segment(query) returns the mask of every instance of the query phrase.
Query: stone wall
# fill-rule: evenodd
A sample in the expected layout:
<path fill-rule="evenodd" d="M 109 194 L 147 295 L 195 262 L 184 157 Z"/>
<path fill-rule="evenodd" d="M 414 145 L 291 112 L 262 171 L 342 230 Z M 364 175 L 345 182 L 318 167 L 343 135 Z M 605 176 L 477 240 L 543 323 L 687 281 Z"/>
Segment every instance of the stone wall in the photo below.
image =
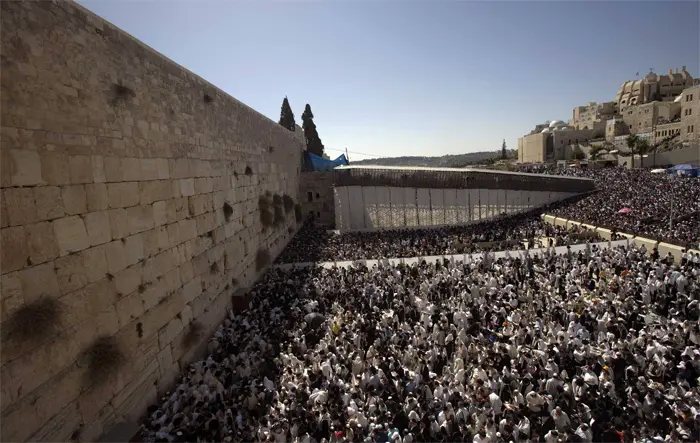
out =
<path fill-rule="evenodd" d="M 286 213 L 286 220 L 268 228 L 261 226 L 258 199 L 264 192 L 297 198 L 303 138 L 290 132 L 76 4 L 64 1 L 0 2 L 2 78 L 0 174 L 1 267 L 2 391 L 1 440 L 93 441 L 117 423 L 137 420 L 151 402 L 168 390 L 186 363 L 200 350 L 231 304 L 234 290 L 249 285 L 259 275 L 255 260 L 259 250 L 268 249 L 272 261 L 297 227 L 293 211 Z M 33 330 L 15 327 L 35 323 Z"/>
<path fill-rule="evenodd" d="M 308 217 L 312 212 L 317 223 L 328 227 L 333 228 L 335 224 L 335 213 L 333 187 L 333 171 L 328 171 L 324 172 L 301 172 L 299 192 L 299 199 L 302 206 L 302 212 L 304 217 Z"/>

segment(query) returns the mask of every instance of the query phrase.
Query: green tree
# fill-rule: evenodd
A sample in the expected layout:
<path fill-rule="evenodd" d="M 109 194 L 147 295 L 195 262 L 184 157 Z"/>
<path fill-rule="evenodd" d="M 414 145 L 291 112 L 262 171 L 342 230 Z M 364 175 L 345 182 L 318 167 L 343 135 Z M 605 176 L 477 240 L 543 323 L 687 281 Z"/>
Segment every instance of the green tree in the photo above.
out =
<path fill-rule="evenodd" d="M 585 158 L 585 153 L 584 153 L 579 145 L 574 145 L 572 149 L 572 159 L 575 160 L 584 160 Z"/>
<path fill-rule="evenodd" d="M 651 146 L 648 140 L 646 139 L 639 139 L 636 144 L 636 151 L 640 156 L 640 167 L 643 168 L 644 166 L 644 156 L 651 150 Z"/>
<path fill-rule="evenodd" d="M 291 131 L 295 131 L 296 127 L 296 124 L 293 112 L 288 101 L 288 99 L 285 95 L 281 108 L 281 111 L 279 123 L 282 126 Z"/>
<path fill-rule="evenodd" d="M 501 152 L 501 158 L 504 159 L 504 160 L 508 158 L 506 145 L 505 138 L 502 143 Z"/>
<path fill-rule="evenodd" d="M 309 104 L 306 104 L 305 109 L 302 115 L 302 119 L 303 123 L 302 127 L 303 129 L 308 151 L 322 157 L 324 153 L 324 146 L 318 134 L 316 126 L 313 120 L 314 116 L 312 112 Z"/>
<path fill-rule="evenodd" d="M 598 159 L 600 156 L 604 148 L 600 145 L 593 145 L 590 150 L 589 153 L 589 158 L 594 161 Z"/>
<path fill-rule="evenodd" d="M 634 134 L 630 134 L 626 139 L 626 143 L 631 157 L 631 168 L 634 169 L 634 156 L 636 152 L 637 143 L 638 143 L 640 139 Z"/>

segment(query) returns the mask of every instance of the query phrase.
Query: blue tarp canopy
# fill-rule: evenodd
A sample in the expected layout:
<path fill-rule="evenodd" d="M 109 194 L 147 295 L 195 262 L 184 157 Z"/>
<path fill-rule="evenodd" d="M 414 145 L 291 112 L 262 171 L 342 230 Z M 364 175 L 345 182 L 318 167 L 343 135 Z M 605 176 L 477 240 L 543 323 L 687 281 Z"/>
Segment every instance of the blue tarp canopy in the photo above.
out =
<path fill-rule="evenodd" d="M 338 166 L 345 165 L 349 165 L 349 162 L 344 154 L 342 154 L 334 160 L 325 159 L 319 156 L 309 152 L 305 152 L 305 169 L 312 171 L 326 171 L 331 170 Z"/>
<path fill-rule="evenodd" d="M 668 169 L 668 173 L 673 173 L 681 175 L 697 176 L 698 174 L 699 167 L 688 164 L 679 164 Z"/>

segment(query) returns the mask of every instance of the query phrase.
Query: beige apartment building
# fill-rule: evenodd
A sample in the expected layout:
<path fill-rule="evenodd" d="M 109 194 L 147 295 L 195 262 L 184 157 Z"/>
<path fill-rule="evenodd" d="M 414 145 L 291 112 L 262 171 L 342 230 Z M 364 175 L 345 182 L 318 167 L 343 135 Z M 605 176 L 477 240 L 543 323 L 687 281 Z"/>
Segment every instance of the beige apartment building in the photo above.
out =
<path fill-rule="evenodd" d="M 700 142 L 700 84 L 683 91 L 680 97 L 681 110 L 680 115 L 680 140 L 684 142 Z"/>
<path fill-rule="evenodd" d="M 680 117 L 681 113 L 681 105 L 680 101 L 655 101 L 653 102 L 629 107 L 622 111 L 622 119 L 628 127 L 631 134 L 647 133 L 655 131 L 655 126 L 660 122 L 665 123 L 674 121 Z"/>
<path fill-rule="evenodd" d="M 611 119 L 606 122 L 606 126 L 605 137 L 606 141 L 611 142 L 618 136 L 627 135 L 630 133 L 629 128 L 625 122 L 619 117 Z"/>
<path fill-rule="evenodd" d="M 539 125 L 529 134 L 518 139 L 519 163 L 538 163 L 559 160 L 564 160 L 570 158 L 569 146 L 587 143 L 594 137 L 594 130 L 590 129 L 576 129 L 559 120 L 554 120 L 546 127 L 537 132 L 536 131 L 544 125 Z"/>
<path fill-rule="evenodd" d="M 673 101 L 684 89 L 694 86 L 694 81 L 692 75 L 686 71 L 686 67 L 684 65 L 679 73 L 678 67 L 674 71 L 670 68 L 667 75 L 661 75 L 651 72 L 643 79 L 626 81 L 621 86 L 614 101 L 621 112 L 631 106 L 649 103 L 653 101 Z"/>
<path fill-rule="evenodd" d="M 569 125 L 577 129 L 590 129 L 596 131 L 600 136 L 604 135 L 607 121 L 615 117 L 617 110 L 616 104 L 613 102 L 595 103 L 597 102 L 590 102 L 586 105 L 582 106 L 578 106 L 573 109 L 573 119 L 569 121 Z"/>
<path fill-rule="evenodd" d="M 619 149 L 626 150 L 626 138 L 630 133 L 647 140 L 654 145 L 671 138 L 680 143 L 700 143 L 700 79 L 694 79 L 683 66 L 680 72 L 669 70 L 668 75 L 658 75 L 652 72 L 642 79 L 623 83 L 614 101 L 601 103 L 591 102 L 583 106 L 578 106 L 573 109 L 573 118 L 566 123 L 556 120 L 549 123 L 537 125 L 530 133 L 518 139 L 519 161 L 525 163 L 536 163 L 570 159 L 575 145 L 582 146 L 584 152 L 591 141 L 605 140 Z"/>

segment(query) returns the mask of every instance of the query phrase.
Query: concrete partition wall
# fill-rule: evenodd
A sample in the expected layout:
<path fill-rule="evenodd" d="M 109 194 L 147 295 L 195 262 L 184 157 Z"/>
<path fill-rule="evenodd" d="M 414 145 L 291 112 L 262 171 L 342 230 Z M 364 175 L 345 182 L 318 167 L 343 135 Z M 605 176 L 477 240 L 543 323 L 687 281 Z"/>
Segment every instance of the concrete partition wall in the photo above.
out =
<path fill-rule="evenodd" d="M 646 247 L 647 251 L 650 251 L 654 249 L 658 244 L 658 242 L 654 240 L 642 237 L 636 237 L 630 241 L 640 247 L 643 245 Z"/>
<path fill-rule="evenodd" d="M 470 193 L 468 189 L 456 189 L 456 202 L 458 214 L 458 224 L 464 224 L 469 223 L 471 219 L 472 212 L 469 197 L 470 199 Z"/>
<path fill-rule="evenodd" d="M 416 188 L 403 188 L 405 211 L 405 226 L 410 227 L 419 226 L 418 220 L 417 199 L 417 193 Z"/>
<path fill-rule="evenodd" d="M 379 228 L 390 228 L 393 226 L 392 213 L 392 206 L 390 196 L 390 188 L 386 187 L 374 187 L 375 191 L 375 199 L 377 215 L 377 220 L 374 225 Z"/>
<path fill-rule="evenodd" d="M 479 189 L 471 189 L 467 190 L 469 194 L 470 208 L 470 220 L 474 221 L 478 220 L 482 218 L 480 201 L 481 195 Z"/>
<path fill-rule="evenodd" d="M 416 188 L 416 196 L 418 215 L 418 226 L 433 226 L 430 194 L 430 190 L 423 188 Z"/>
<path fill-rule="evenodd" d="M 366 228 L 378 228 L 382 227 L 378 223 L 378 217 L 376 195 L 376 188 L 372 185 L 367 187 L 360 187 L 364 206 L 364 222 Z M 362 206 L 358 207 L 358 213 L 362 207 Z M 353 206 L 352 212 L 356 212 L 355 211 Z"/>
<path fill-rule="evenodd" d="M 662 242 L 659 242 L 657 247 L 659 253 L 662 257 L 666 255 L 670 252 L 674 258 L 674 262 L 680 262 L 683 252 L 683 247 Z"/>
<path fill-rule="evenodd" d="M 443 189 L 445 210 L 445 225 L 452 225 L 459 224 L 459 212 L 457 204 L 457 189 Z"/>
<path fill-rule="evenodd" d="M 498 205 L 497 214 L 506 213 L 508 212 L 507 199 L 507 193 L 510 191 L 502 190 L 498 190 Z"/>
<path fill-rule="evenodd" d="M 337 187 L 335 191 L 336 213 L 336 225 L 339 230 L 366 230 L 411 227 L 429 227 L 462 224 L 491 219 L 503 213 L 521 212 L 532 205 L 525 200 L 535 201 L 538 207 L 550 197 L 549 193 L 533 193 L 529 191 L 488 189 L 460 189 L 357 186 Z M 557 225 L 565 225 L 567 220 L 561 219 Z M 563 196 L 558 192 L 555 196 Z"/>
<path fill-rule="evenodd" d="M 350 187 L 340 187 L 338 188 L 334 188 L 335 208 L 335 215 L 336 221 L 335 225 L 337 230 L 346 230 L 351 229 L 350 224 L 350 204 L 348 195 Z"/>
<path fill-rule="evenodd" d="M 430 189 L 431 208 L 432 216 L 432 225 L 437 226 L 445 225 L 445 214 L 444 193 L 444 189 Z"/>
<path fill-rule="evenodd" d="M 391 226 L 397 228 L 406 226 L 406 205 L 404 201 L 404 188 L 392 187 L 389 189 L 392 212 L 391 210 Z"/>
<path fill-rule="evenodd" d="M 506 197 L 506 213 L 511 214 L 522 212 L 524 204 L 522 198 L 523 191 L 515 190 L 508 190 Z"/>
<path fill-rule="evenodd" d="M 364 198 L 364 191 L 362 187 L 356 186 L 348 187 L 347 186 L 349 207 L 348 209 L 350 229 L 361 229 L 372 226 L 371 221 L 368 216 L 368 211 L 367 204 Z"/>

